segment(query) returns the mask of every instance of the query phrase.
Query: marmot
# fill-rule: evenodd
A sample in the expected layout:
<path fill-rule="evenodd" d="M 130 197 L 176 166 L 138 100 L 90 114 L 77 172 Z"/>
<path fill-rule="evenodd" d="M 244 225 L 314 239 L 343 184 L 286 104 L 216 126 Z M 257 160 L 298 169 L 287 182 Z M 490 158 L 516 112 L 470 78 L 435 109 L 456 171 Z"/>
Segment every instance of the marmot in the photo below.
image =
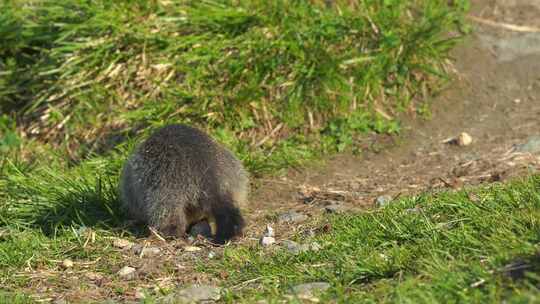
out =
<path fill-rule="evenodd" d="M 248 175 L 241 163 L 230 151 L 216 142 L 212 138 L 202 131 L 186 125 L 175 124 L 160 128 L 136 148 L 124 165 L 120 180 L 120 195 L 122 208 L 131 219 L 151 226 L 165 236 L 184 237 L 192 225 L 204 220 L 214 222 L 216 229 L 214 239 L 217 243 L 222 243 L 242 233 L 244 220 L 238 207 L 246 202 L 249 189 Z"/>

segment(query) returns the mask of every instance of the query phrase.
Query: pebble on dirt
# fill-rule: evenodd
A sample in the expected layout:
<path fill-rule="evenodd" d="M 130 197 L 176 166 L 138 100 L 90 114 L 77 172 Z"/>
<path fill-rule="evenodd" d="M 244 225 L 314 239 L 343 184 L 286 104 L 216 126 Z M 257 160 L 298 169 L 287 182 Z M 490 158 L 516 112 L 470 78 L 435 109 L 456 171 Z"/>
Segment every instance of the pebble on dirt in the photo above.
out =
<path fill-rule="evenodd" d="M 125 266 L 121 268 L 117 273 L 121 279 L 130 280 L 135 278 L 136 273 L 136 269 L 132 267 L 128 266 Z"/>
<path fill-rule="evenodd" d="M 95 272 L 88 272 L 84 274 L 86 278 L 92 281 L 99 281 L 103 279 L 103 275 L 100 274 Z"/>
<path fill-rule="evenodd" d="M 309 244 L 299 244 L 296 242 L 289 240 L 285 240 L 280 244 L 283 246 L 290 252 L 295 255 L 298 254 L 310 251 L 317 251 L 321 249 L 321 247 L 317 242 L 313 242 Z"/>
<path fill-rule="evenodd" d="M 74 262 L 72 260 L 68 259 L 64 259 L 61 264 L 62 268 L 66 269 L 71 268 L 74 266 Z"/>
<path fill-rule="evenodd" d="M 274 234 L 274 229 L 269 225 L 267 225 L 264 233 L 264 236 L 269 237 L 274 237 L 275 233 Z"/>
<path fill-rule="evenodd" d="M 145 257 L 143 256 L 150 257 L 156 256 L 161 252 L 160 248 L 156 247 L 145 247 L 141 245 L 135 245 L 134 247 L 133 245 L 133 250 L 136 255 L 140 255 L 140 257 Z"/>
<path fill-rule="evenodd" d="M 264 236 L 260 239 L 260 245 L 261 245 L 265 247 L 269 246 L 275 243 L 276 242 L 274 237 Z"/>
<path fill-rule="evenodd" d="M 308 219 L 308 216 L 304 214 L 294 211 L 288 211 L 288 212 L 281 214 L 278 218 L 278 223 L 299 223 L 304 221 Z"/>
<path fill-rule="evenodd" d="M 313 283 L 308 283 L 297 285 L 293 287 L 293 291 L 297 296 L 305 298 L 306 297 L 310 297 L 308 298 L 314 297 L 316 293 L 321 293 L 325 291 L 330 288 L 330 284 L 325 282 L 311 282 Z"/>
<path fill-rule="evenodd" d="M 467 146 L 471 144 L 473 140 L 471 136 L 467 133 L 466 132 L 462 132 L 456 137 L 449 138 L 442 141 L 442 143 L 448 144 L 452 144 L 460 146 Z"/>
<path fill-rule="evenodd" d="M 467 146 L 471 144 L 473 140 L 471 136 L 467 133 L 466 132 L 462 132 L 457 138 L 457 144 L 460 146 Z"/>
<path fill-rule="evenodd" d="M 324 207 L 324 210 L 328 213 L 341 213 L 347 210 L 349 208 L 345 207 L 342 203 L 334 202 L 332 202 Z"/>
<path fill-rule="evenodd" d="M 118 238 L 113 241 L 113 246 L 121 249 L 125 249 L 123 248 L 130 249 L 135 244 L 130 241 L 125 239 Z"/>
<path fill-rule="evenodd" d="M 260 245 L 265 246 L 263 247 L 269 246 L 275 243 L 276 242 L 274 236 L 274 230 L 270 225 L 266 225 L 266 227 L 263 235 L 259 241 Z"/>
<path fill-rule="evenodd" d="M 161 303 L 198 303 L 203 302 L 218 301 L 221 297 L 221 288 L 213 286 L 207 285 L 191 285 L 165 297 Z"/>
<path fill-rule="evenodd" d="M 184 249 L 184 251 L 189 252 L 194 252 L 202 250 L 200 247 L 192 246 L 186 246 L 182 249 Z"/>

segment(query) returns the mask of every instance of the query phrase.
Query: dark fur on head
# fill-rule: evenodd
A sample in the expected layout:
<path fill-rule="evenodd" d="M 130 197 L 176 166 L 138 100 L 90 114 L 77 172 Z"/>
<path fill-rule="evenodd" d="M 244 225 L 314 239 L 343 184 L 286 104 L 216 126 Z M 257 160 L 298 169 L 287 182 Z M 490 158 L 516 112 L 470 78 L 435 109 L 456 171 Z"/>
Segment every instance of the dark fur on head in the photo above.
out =
<path fill-rule="evenodd" d="M 191 225 L 202 220 L 213 220 L 216 225 L 215 241 L 222 243 L 242 233 L 244 222 L 238 206 L 245 203 L 249 189 L 248 176 L 241 163 L 230 151 L 217 143 L 202 131 L 188 126 L 175 124 L 164 127 L 158 130 L 137 147 L 124 166 L 120 184 L 120 192 L 122 205 L 128 216 L 155 228 L 161 233 L 168 236 L 184 236 Z"/>

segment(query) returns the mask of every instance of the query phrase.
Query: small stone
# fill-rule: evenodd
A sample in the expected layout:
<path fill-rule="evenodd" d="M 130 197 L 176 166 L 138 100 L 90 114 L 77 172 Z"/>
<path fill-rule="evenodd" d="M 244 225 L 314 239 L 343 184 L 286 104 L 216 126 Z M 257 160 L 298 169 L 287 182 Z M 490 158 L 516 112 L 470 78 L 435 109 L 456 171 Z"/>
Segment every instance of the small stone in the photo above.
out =
<path fill-rule="evenodd" d="M 310 249 L 305 246 L 303 246 L 299 244 L 296 242 L 289 240 L 284 240 L 284 241 L 280 243 L 290 252 L 294 254 L 298 254 L 306 251 Z"/>
<path fill-rule="evenodd" d="M 290 252 L 295 255 L 298 254 L 310 251 L 317 251 L 321 249 L 321 247 L 317 242 L 313 242 L 309 244 L 299 244 L 296 242 L 289 240 L 284 240 L 284 241 L 280 243 Z"/>
<path fill-rule="evenodd" d="M 216 253 L 212 251 L 211 250 L 208 254 L 208 257 L 209 259 L 213 259 L 216 255 Z"/>
<path fill-rule="evenodd" d="M 124 266 L 124 267 L 120 269 L 117 273 L 121 279 L 130 280 L 135 278 L 136 273 L 136 269 L 129 266 Z"/>
<path fill-rule="evenodd" d="M 147 247 L 142 250 L 142 256 L 149 256 L 147 257 L 157 256 L 161 251 L 161 249 L 156 247 Z"/>
<path fill-rule="evenodd" d="M 74 266 L 74 262 L 72 260 L 68 259 L 64 259 L 61 264 L 62 268 L 66 269 L 71 268 Z"/>
<path fill-rule="evenodd" d="M 299 223 L 304 221 L 308 219 L 308 218 L 309 217 L 304 214 L 294 211 L 290 211 L 280 215 L 278 218 L 278 222 L 282 224 L 285 223 Z"/>
<path fill-rule="evenodd" d="M 317 293 L 321 293 L 325 291 L 330 288 L 330 284 L 329 284 L 325 282 L 313 282 L 311 283 L 307 283 L 298 285 L 293 287 L 293 292 L 298 296 L 304 298 L 313 298 Z"/>
<path fill-rule="evenodd" d="M 118 238 L 113 241 L 113 246 L 122 249 L 129 249 L 133 247 L 134 243 L 131 242 L 131 241 L 124 239 L 123 239 Z"/>
<path fill-rule="evenodd" d="M 161 249 L 157 247 L 145 247 L 141 245 L 136 245 L 132 247 L 135 254 L 140 256 L 141 257 L 147 256 L 148 257 L 158 256 L 161 251 Z"/>
<path fill-rule="evenodd" d="M 93 281 L 101 281 L 99 280 L 103 279 L 103 275 L 99 274 L 100 273 L 91 272 L 87 272 L 86 274 L 85 272 L 85 277 L 90 280 Z"/>
<path fill-rule="evenodd" d="M 473 140 L 472 141 L 472 137 L 467 133 L 463 132 L 457 137 L 457 144 L 460 146 L 467 146 L 471 144 Z"/>
<path fill-rule="evenodd" d="M 186 246 L 182 249 L 184 249 L 184 251 L 189 252 L 194 252 L 202 250 L 200 247 L 192 246 Z"/>
<path fill-rule="evenodd" d="M 263 236 L 260 240 L 260 245 L 265 246 L 269 246 L 275 243 L 275 238 L 273 237 Z"/>
<path fill-rule="evenodd" d="M 269 237 L 274 237 L 275 233 L 274 235 L 274 229 L 269 225 L 267 225 L 264 233 L 264 236 Z"/>
<path fill-rule="evenodd" d="M 516 146 L 516 150 L 517 152 L 526 153 L 540 153 L 540 136 L 531 136 L 526 143 L 519 145 Z"/>
<path fill-rule="evenodd" d="M 205 220 L 197 223 L 192 226 L 189 232 L 189 235 L 193 237 L 197 237 L 199 235 L 209 239 L 210 238 L 212 237 L 212 230 L 210 224 Z"/>
<path fill-rule="evenodd" d="M 384 207 L 388 205 L 392 200 L 392 197 L 388 195 L 383 195 L 381 196 L 380 196 L 375 199 L 375 204 L 376 202 L 377 207 Z"/>
<path fill-rule="evenodd" d="M 167 296 L 163 299 L 162 303 L 198 303 L 203 302 L 218 301 L 221 297 L 221 288 L 213 286 L 205 285 L 192 285 L 178 291 Z"/>

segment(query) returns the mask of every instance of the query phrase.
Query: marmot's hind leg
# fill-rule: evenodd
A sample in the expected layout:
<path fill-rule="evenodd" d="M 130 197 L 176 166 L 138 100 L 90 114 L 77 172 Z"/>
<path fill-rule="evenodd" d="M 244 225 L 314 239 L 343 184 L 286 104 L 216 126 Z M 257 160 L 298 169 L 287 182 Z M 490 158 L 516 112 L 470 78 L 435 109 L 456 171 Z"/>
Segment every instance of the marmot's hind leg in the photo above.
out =
<path fill-rule="evenodd" d="M 182 238 L 186 236 L 187 232 L 188 224 L 186 214 L 182 212 L 177 212 L 167 217 L 164 221 L 160 221 L 160 226 L 155 228 L 166 236 L 171 237 L 178 237 Z"/>

